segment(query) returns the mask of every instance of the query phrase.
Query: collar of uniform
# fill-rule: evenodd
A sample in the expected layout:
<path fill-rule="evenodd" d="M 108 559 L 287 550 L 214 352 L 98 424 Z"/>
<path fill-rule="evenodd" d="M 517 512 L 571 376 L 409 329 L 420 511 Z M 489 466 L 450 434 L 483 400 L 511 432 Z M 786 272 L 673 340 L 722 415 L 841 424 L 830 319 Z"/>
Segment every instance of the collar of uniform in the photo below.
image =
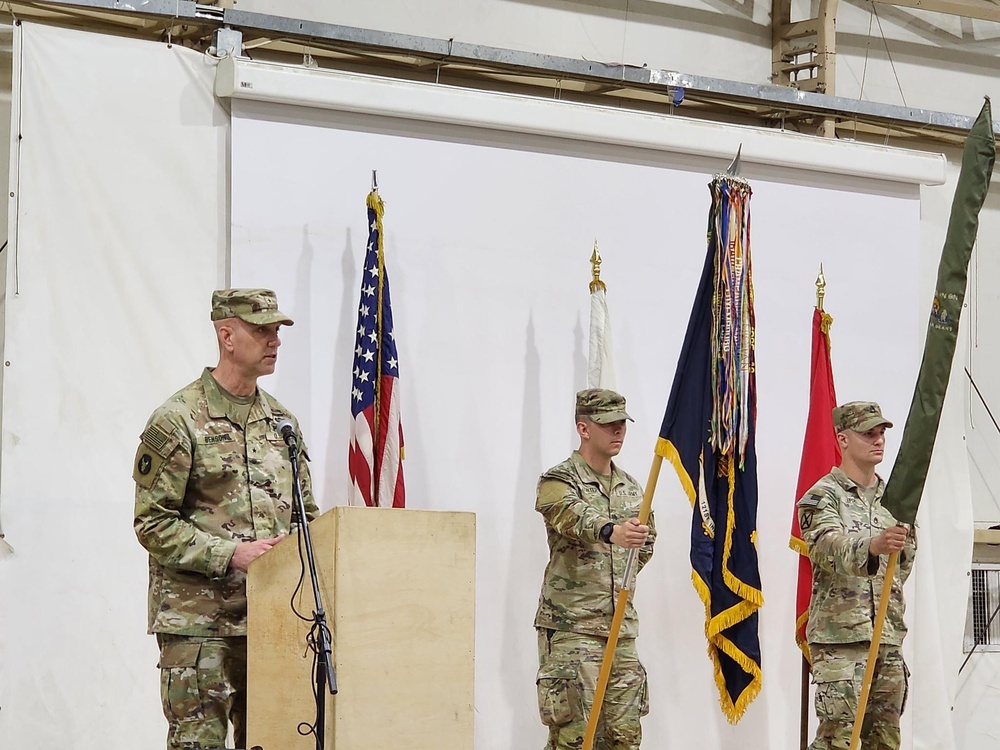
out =
<path fill-rule="evenodd" d="M 273 417 L 271 409 L 268 400 L 267 394 L 258 387 L 257 392 L 257 398 L 255 403 L 255 407 L 259 407 L 259 414 L 257 408 L 251 410 L 250 421 L 255 421 L 262 419 L 272 424 L 276 421 Z"/>
<path fill-rule="evenodd" d="M 572 462 L 578 473 L 582 481 L 603 487 L 600 476 L 583 458 L 579 451 L 574 451 L 571 457 Z M 621 477 L 617 475 L 617 468 L 612 460 L 611 467 L 611 488 L 613 489 L 624 481 Z"/>
<path fill-rule="evenodd" d="M 237 425 L 240 421 L 232 411 L 232 403 L 222 392 L 221 387 L 212 374 L 212 368 L 205 367 L 201 378 L 206 396 L 209 415 L 212 419 L 225 418 Z M 263 401 L 258 395 L 250 411 L 250 421 L 255 421 L 264 417 L 256 414 L 257 410 L 255 407 Z M 266 413 L 270 411 L 265 408 Z"/>
<path fill-rule="evenodd" d="M 845 491 L 860 493 L 863 488 L 838 467 L 834 467 L 830 474 Z M 875 498 L 877 501 L 882 496 L 885 486 L 884 480 L 876 473 L 877 480 Z"/>

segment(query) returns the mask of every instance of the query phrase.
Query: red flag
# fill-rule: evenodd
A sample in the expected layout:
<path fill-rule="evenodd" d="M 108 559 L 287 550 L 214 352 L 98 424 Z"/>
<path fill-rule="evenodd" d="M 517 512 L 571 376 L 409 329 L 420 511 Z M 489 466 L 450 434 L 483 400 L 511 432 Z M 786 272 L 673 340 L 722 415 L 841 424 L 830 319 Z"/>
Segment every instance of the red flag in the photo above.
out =
<path fill-rule="evenodd" d="M 811 368 L 809 409 L 796 492 L 796 502 L 821 478 L 841 462 L 841 454 L 834 430 L 832 412 L 837 404 L 830 354 L 829 328 L 833 321 L 829 315 L 817 308 L 813 314 Z M 799 553 L 799 563 L 796 602 L 796 642 L 808 660 L 809 652 L 805 636 L 811 592 L 812 570 L 805 543 L 802 538 L 797 513 L 793 511 L 790 547 Z"/>

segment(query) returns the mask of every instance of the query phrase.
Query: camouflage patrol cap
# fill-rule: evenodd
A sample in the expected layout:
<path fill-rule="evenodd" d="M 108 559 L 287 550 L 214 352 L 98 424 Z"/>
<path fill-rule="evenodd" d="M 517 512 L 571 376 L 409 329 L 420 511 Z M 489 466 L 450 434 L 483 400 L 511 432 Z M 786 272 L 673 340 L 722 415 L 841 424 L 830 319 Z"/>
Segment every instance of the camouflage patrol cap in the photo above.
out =
<path fill-rule="evenodd" d="M 278 310 L 275 292 L 267 289 L 226 289 L 213 292 L 211 317 L 213 321 L 236 317 L 254 325 L 267 325 L 278 323 L 289 326 L 293 325 L 293 320 Z"/>
<path fill-rule="evenodd" d="M 625 410 L 626 399 L 616 392 L 608 389 L 588 389 L 577 392 L 576 397 L 575 415 L 583 416 L 598 424 L 605 424 L 622 420 L 634 421 Z"/>
<path fill-rule="evenodd" d="M 866 432 L 881 424 L 891 429 L 893 423 L 883 417 L 879 405 L 874 402 L 857 401 L 846 403 L 833 409 L 833 421 L 836 432 L 852 431 L 859 432 Z"/>

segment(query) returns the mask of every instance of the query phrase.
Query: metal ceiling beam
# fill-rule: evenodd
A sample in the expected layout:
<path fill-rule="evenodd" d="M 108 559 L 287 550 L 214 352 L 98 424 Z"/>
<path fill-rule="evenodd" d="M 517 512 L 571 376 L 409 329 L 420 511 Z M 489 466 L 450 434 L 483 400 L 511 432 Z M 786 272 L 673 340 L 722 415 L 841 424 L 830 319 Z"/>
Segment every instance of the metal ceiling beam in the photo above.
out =
<path fill-rule="evenodd" d="M 226 9 L 224 22 L 238 28 L 275 33 L 286 36 L 381 49 L 435 58 L 441 61 L 469 62 L 525 71 L 557 78 L 561 76 L 595 80 L 618 85 L 629 84 L 640 87 L 683 88 L 687 94 L 697 93 L 713 98 L 747 102 L 851 120 L 857 117 L 907 125 L 966 131 L 972 127 L 974 117 L 865 101 L 801 91 L 780 86 L 751 84 L 667 70 L 598 62 L 498 48 L 461 42 L 398 34 Z M 1000 134 L 1000 121 L 995 121 L 994 130 Z"/>
<path fill-rule="evenodd" d="M 153 18 L 172 18 L 191 21 L 221 22 L 224 9 L 216 6 L 199 4 L 190 0 L 142 0 L 140 7 L 118 0 L 65 0 L 61 2 L 50 2 L 46 0 L 28 1 L 26 5 L 84 9 Z"/>
<path fill-rule="evenodd" d="M 557 80 L 570 79 L 593 82 L 617 88 L 630 88 L 662 93 L 668 100 L 679 87 L 688 98 L 720 103 L 733 102 L 819 118 L 833 118 L 849 122 L 858 120 L 929 131 L 966 131 L 972 127 L 974 117 L 833 96 L 772 85 L 761 85 L 695 75 L 676 71 L 590 61 L 467 43 L 454 40 L 415 36 L 270 15 L 200 4 L 187 0 L 146 0 L 137 9 L 119 0 L 65 0 L 50 3 L 40 0 L 29 4 L 35 7 L 74 8 L 107 11 L 117 14 L 181 20 L 216 28 L 224 26 L 280 38 L 315 42 L 336 47 L 411 56 L 445 65 L 455 63 L 478 66 L 485 69 L 529 74 Z M 952 2 L 956 0 L 899 0 L 899 2 Z M 1000 134 L 1000 121 L 994 121 L 994 131 Z"/>
<path fill-rule="evenodd" d="M 971 0 L 967 1 L 961 0 L 873 0 L 885 4 L 898 6 L 981 20 L 1000 22 L 1000 4 L 985 0 L 979 1 Z"/>

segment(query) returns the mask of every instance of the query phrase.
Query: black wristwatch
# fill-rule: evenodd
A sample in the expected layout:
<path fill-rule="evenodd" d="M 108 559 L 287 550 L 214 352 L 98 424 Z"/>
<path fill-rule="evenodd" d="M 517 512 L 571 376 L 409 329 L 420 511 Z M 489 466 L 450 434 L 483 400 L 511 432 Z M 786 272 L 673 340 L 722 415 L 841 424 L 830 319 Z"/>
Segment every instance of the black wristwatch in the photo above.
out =
<path fill-rule="evenodd" d="M 604 525 L 599 532 L 599 536 L 602 541 L 610 544 L 614 528 L 614 522 L 609 522 Z"/>

